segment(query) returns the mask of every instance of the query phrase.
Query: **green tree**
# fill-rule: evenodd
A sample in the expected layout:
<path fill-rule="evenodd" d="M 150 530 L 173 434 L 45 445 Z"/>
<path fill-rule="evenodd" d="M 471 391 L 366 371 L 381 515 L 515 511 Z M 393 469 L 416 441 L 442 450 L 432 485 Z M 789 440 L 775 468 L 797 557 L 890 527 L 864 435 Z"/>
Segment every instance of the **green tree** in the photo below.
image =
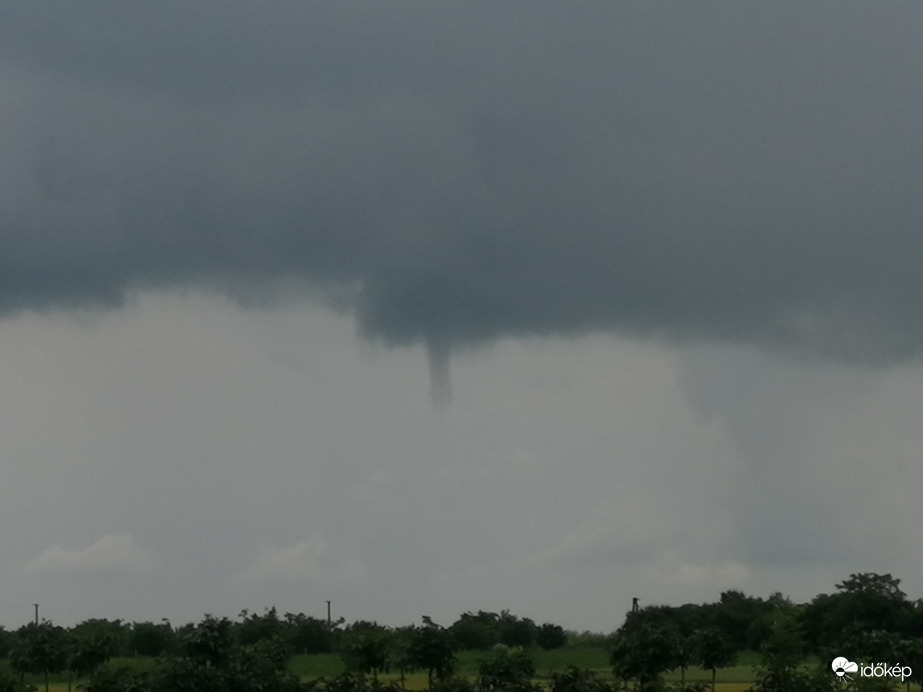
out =
<path fill-rule="evenodd" d="M 716 675 L 717 669 L 733 666 L 737 658 L 737 648 L 719 629 L 711 627 L 697 631 L 693 637 L 693 644 L 696 662 L 705 670 L 710 670 L 712 674 L 712 691 L 716 689 Z"/>
<path fill-rule="evenodd" d="M 563 673 L 552 673 L 549 692 L 611 692 L 611 686 L 598 678 L 594 671 L 580 669 L 575 666 L 569 666 Z"/>
<path fill-rule="evenodd" d="M 770 624 L 770 633 L 760 652 L 761 663 L 757 673 L 757 682 L 752 689 L 758 692 L 815 692 L 828 689 L 836 678 L 831 674 L 828 661 L 823 669 L 811 674 L 803 670 L 800 665 L 804 657 L 804 645 L 797 611 L 792 607 L 778 607 Z"/>
<path fill-rule="evenodd" d="M 710 607 L 710 620 L 708 624 L 720 630 L 728 640 L 738 644 L 738 650 L 749 647 L 758 649 L 762 642 L 751 640 L 751 626 L 767 609 L 765 602 L 760 598 L 749 596 L 740 591 L 730 590 L 721 593 L 719 602 Z"/>
<path fill-rule="evenodd" d="M 456 664 L 456 659 L 455 655 L 456 645 L 451 632 L 433 622 L 428 618 L 424 618 L 424 625 L 420 627 L 414 627 L 409 630 L 408 652 L 408 660 L 413 667 L 427 670 L 428 689 L 432 689 L 434 679 L 443 680 L 453 674 Z"/>
<path fill-rule="evenodd" d="M 416 627 L 411 625 L 392 630 L 389 642 L 389 649 L 388 658 L 391 668 L 397 670 L 399 674 L 399 682 L 401 689 L 406 689 L 406 675 L 415 671 L 418 666 L 411 656 L 411 647 Z"/>
<path fill-rule="evenodd" d="M 72 684 L 74 677 L 81 678 L 86 677 L 109 660 L 113 654 L 116 645 L 113 641 L 113 634 L 103 629 L 84 628 L 71 630 L 67 637 L 65 655 L 65 668 L 68 673 L 68 692 L 72 689 Z"/>
<path fill-rule="evenodd" d="M 135 675 L 113 675 L 105 670 L 91 679 L 90 687 L 101 692 L 259 692 L 294 692 L 300 688 L 300 683 L 286 671 L 288 652 L 285 643 L 278 637 L 264 638 L 252 644 L 240 644 L 234 641 L 233 624 L 226 618 L 217 619 L 207 614 L 200 623 L 190 628 L 183 628 L 178 655 L 169 656 L 159 661 L 156 670 L 147 678 Z"/>
<path fill-rule="evenodd" d="M 285 620 L 288 626 L 289 643 L 293 651 L 305 654 L 328 653 L 332 651 L 334 646 L 333 629 L 335 625 L 323 620 L 300 613 L 296 614 L 286 613 Z M 342 624 L 341 620 L 334 624 Z"/>
<path fill-rule="evenodd" d="M 680 642 L 675 630 L 654 624 L 642 623 L 637 625 L 624 626 L 614 635 L 610 652 L 610 663 L 616 676 L 624 680 L 636 680 L 640 690 L 656 690 L 662 688 L 662 674 L 677 667 L 680 656 Z"/>
<path fill-rule="evenodd" d="M 529 647 L 535 642 L 537 628 L 534 622 L 528 618 L 520 618 L 512 614 L 507 610 L 502 610 L 497 622 L 499 642 L 509 647 Z"/>
<path fill-rule="evenodd" d="M 825 658 L 849 650 L 851 655 L 871 660 L 880 654 L 883 632 L 888 632 L 899 637 L 916 636 L 909 631 L 917 628 L 914 605 L 907 601 L 906 596 L 900 588 L 900 581 L 889 574 L 856 573 L 836 586 L 838 593 L 817 595 L 804 610 L 802 617 L 808 651 Z"/>
<path fill-rule="evenodd" d="M 0 692 L 36 692 L 37 689 L 34 684 L 28 683 L 5 672 L 0 674 Z"/>
<path fill-rule="evenodd" d="M 120 667 L 116 669 L 111 669 L 106 666 L 102 666 L 93 672 L 88 682 L 81 686 L 82 692 L 153 692 L 151 685 L 150 675 L 146 672 L 133 671 L 125 667 Z"/>
<path fill-rule="evenodd" d="M 534 663 L 531 656 L 524 650 L 519 648 L 511 649 L 503 645 L 498 645 L 487 658 L 481 661 L 478 668 L 478 688 L 483 692 L 535 692 L 536 688 L 532 685 L 531 680 L 535 674 Z"/>
<path fill-rule="evenodd" d="M 232 651 L 228 667 L 229 689 L 259 692 L 263 690 L 280 690 L 285 686 L 290 686 L 293 679 L 286 669 L 288 654 L 282 638 L 263 638 L 253 644 L 237 646 Z"/>
<path fill-rule="evenodd" d="M 67 635 L 64 629 L 46 620 L 39 624 L 31 623 L 17 630 L 16 641 L 9 655 L 10 666 L 19 673 L 42 674 L 46 692 L 49 688 L 48 675 L 60 673 L 66 667 Z"/>
<path fill-rule="evenodd" d="M 536 633 L 536 642 L 543 650 L 551 650 L 561 648 L 565 646 L 567 642 L 567 636 L 563 628 L 559 625 L 548 623 L 543 623 L 538 629 Z"/>
<path fill-rule="evenodd" d="M 277 608 L 273 607 L 265 610 L 263 614 L 251 613 L 244 608 L 239 615 L 242 621 L 234 626 L 235 635 L 238 643 L 244 645 L 251 645 L 263 640 L 267 640 L 275 638 L 285 640 L 288 632 L 287 622 L 279 618 Z"/>
<path fill-rule="evenodd" d="M 15 634 L 7 630 L 2 626 L 0 626 L 0 658 L 6 659 L 15 640 Z"/>
<path fill-rule="evenodd" d="M 338 644 L 339 653 L 347 668 L 352 671 L 364 674 L 371 674 L 376 681 L 380 672 L 386 672 L 392 633 L 385 627 L 374 622 L 358 621 L 346 627 L 343 631 Z"/>
<path fill-rule="evenodd" d="M 134 656 L 146 656 L 155 657 L 174 650 L 176 643 L 176 636 L 169 621 L 165 619 L 159 623 L 147 622 L 136 622 L 132 624 L 128 636 L 127 648 Z"/>
<path fill-rule="evenodd" d="M 231 621 L 224 617 L 219 619 L 207 614 L 202 621 L 193 628 L 182 635 L 180 641 L 180 648 L 185 657 L 195 664 L 217 668 L 224 666 L 230 658 L 233 644 Z"/>
<path fill-rule="evenodd" d="M 901 664 L 911 667 L 911 674 L 908 680 L 906 680 L 907 690 L 909 692 L 911 682 L 919 685 L 923 685 L 923 640 L 915 638 L 914 639 L 902 640 L 898 646 L 897 659 Z"/>
<path fill-rule="evenodd" d="M 131 652 L 128 645 L 131 630 L 131 626 L 119 620 L 112 620 L 97 618 L 92 618 L 76 624 L 69 631 L 71 635 L 84 639 L 91 639 L 99 641 L 105 641 L 110 657 L 126 655 Z"/>
<path fill-rule="evenodd" d="M 461 649 L 486 650 L 499 642 L 498 623 L 498 614 L 482 611 L 477 613 L 465 612 L 449 628 L 455 640 Z"/>

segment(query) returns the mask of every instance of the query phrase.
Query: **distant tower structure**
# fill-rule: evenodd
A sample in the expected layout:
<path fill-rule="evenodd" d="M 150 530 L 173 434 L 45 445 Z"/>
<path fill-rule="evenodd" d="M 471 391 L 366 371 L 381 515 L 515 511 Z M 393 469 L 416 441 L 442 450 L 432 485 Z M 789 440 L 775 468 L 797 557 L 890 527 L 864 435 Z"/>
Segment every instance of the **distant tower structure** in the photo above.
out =
<path fill-rule="evenodd" d="M 632 605 L 631 612 L 634 613 L 639 611 L 639 600 L 637 597 L 633 597 L 632 600 Z"/>

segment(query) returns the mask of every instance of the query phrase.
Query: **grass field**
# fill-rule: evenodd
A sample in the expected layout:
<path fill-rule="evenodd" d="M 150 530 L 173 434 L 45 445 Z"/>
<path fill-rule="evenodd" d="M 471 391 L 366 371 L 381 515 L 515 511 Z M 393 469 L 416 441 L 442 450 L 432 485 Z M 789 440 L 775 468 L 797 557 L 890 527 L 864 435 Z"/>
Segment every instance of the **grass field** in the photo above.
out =
<path fill-rule="evenodd" d="M 537 648 L 533 653 L 538 684 L 546 684 L 554 673 L 562 672 L 570 666 L 596 671 L 601 677 L 606 678 L 611 674 L 607 652 L 597 648 L 565 648 L 546 652 Z M 314 654 L 310 655 L 296 655 L 290 660 L 289 667 L 292 673 L 303 679 L 330 678 L 344 672 L 344 665 L 337 654 Z M 736 666 L 717 671 L 717 692 L 744 692 L 755 682 L 755 668 L 758 662 L 756 654 L 748 652 L 740 656 Z M 469 678 L 476 678 L 479 662 L 490 654 L 483 651 L 463 651 L 458 654 L 458 673 Z M 156 664 L 153 658 L 121 658 L 110 661 L 110 668 L 124 667 L 136 671 L 152 670 Z M 405 685 L 408 690 L 425 690 L 427 681 L 425 673 L 416 673 L 405 678 Z M 711 682 L 711 672 L 698 668 L 686 669 L 685 677 L 687 681 Z M 67 692 L 67 678 L 55 677 L 51 679 L 50 692 Z M 680 672 L 675 671 L 665 676 L 668 682 L 679 682 Z M 27 676 L 40 690 L 44 689 L 43 681 L 37 676 Z M 380 677 L 383 682 L 397 681 L 397 674 L 388 674 Z M 7 661 L 0 661 L 0 671 L 8 670 Z M 918 686 L 912 686 L 912 691 L 919 691 Z"/>
<path fill-rule="evenodd" d="M 582 669 L 588 669 L 603 673 L 609 673 L 608 655 L 605 651 L 598 649 L 561 649 L 549 651 L 535 650 L 536 672 L 540 679 L 549 679 L 552 673 L 564 671 L 567 667 L 572 665 Z M 304 679 L 335 676 L 344 671 L 344 666 L 338 655 L 334 654 L 295 655 L 290 662 L 290 671 Z M 479 663 L 488 656 L 488 652 L 471 650 L 458 652 L 458 674 L 471 678 L 476 677 Z M 387 675 L 382 679 L 393 679 L 394 675 Z"/>
<path fill-rule="evenodd" d="M 547 683 L 553 674 L 562 672 L 571 666 L 594 671 L 603 678 L 612 675 L 607 652 L 597 648 L 565 648 L 548 651 L 538 649 L 533 652 L 538 683 Z M 292 672 L 303 679 L 334 676 L 344 671 L 343 663 L 336 654 L 318 654 L 314 655 L 299 655 L 292 658 L 290 665 Z M 755 680 L 754 668 L 757 662 L 756 654 L 746 653 L 740 657 L 738 665 L 717 672 L 717 692 L 744 692 Z M 458 673 L 465 677 L 472 678 L 476 677 L 479 663 L 490 654 L 483 651 L 463 651 L 458 653 Z M 422 690 L 426 688 L 426 675 L 421 672 L 406 676 L 405 683 L 408 690 Z M 711 682 L 711 672 L 697 668 L 689 668 L 685 676 L 687 681 Z M 386 674 L 379 678 L 385 682 L 399 679 L 396 674 Z M 665 677 L 669 681 L 677 683 L 680 679 L 680 674 L 676 672 Z"/>

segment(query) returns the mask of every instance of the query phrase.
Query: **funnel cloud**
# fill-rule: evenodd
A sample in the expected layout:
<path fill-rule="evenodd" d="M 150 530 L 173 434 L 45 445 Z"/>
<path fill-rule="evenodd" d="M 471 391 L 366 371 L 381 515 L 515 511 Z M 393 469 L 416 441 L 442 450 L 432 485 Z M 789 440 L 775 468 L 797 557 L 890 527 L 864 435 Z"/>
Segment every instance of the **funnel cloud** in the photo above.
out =
<path fill-rule="evenodd" d="M 608 333 L 673 342 L 732 342 L 822 359 L 878 364 L 917 358 L 923 348 L 923 274 L 923 194 L 921 46 L 913 30 L 923 19 L 921 7 L 774 3 L 656 7 L 643 3 L 580 3 L 576 6 L 391 3 L 361 7 L 280 2 L 268 8 L 206 1 L 198 3 L 8 3 L 0 12 L 0 86 L 5 97 L 0 150 L 6 165 L 0 192 L 0 310 L 4 312 L 116 305 L 136 291 L 189 287 L 223 291 L 248 302 L 290 291 L 336 300 L 357 319 L 363 335 L 391 344 L 427 344 L 435 401 L 449 399 L 448 354 L 454 346 L 485 344 L 504 337 Z"/>
<path fill-rule="evenodd" d="M 0 623 L 10 632 L 34 619 L 33 602 L 58 626 L 93 619 L 186 623 L 203 613 L 294 613 L 373 621 L 402 627 L 425 613 L 446 626 L 464 612 L 504 612 L 577 631 L 612 632 L 632 604 L 715 603 L 725 589 L 804 604 L 860 569 L 895 573 L 913 599 L 923 593 L 922 525 L 923 295 L 923 3 L 599 1 L 335 2 L 212 0 L 6 0 L 0 3 L 0 455 Z"/>

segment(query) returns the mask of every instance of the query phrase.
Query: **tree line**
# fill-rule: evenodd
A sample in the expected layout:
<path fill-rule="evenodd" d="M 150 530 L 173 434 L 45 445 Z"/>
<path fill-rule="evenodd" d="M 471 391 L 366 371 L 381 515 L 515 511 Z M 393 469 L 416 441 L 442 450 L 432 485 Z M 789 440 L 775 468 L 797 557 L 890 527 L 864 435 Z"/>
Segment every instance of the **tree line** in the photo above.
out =
<path fill-rule="evenodd" d="M 286 613 L 282 616 L 274 606 L 260 613 L 243 610 L 236 621 L 226 619 L 229 638 L 238 644 L 248 645 L 265 640 L 278 640 L 289 654 L 333 653 L 360 633 L 375 631 L 385 638 L 402 634 L 403 628 L 393 628 L 362 620 L 347 625 L 343 619 L 331 621 L 299 613 Z M 127 623 L 120 620 L 90 619 L 67 630 L 44 621 L 39 628 L 42 632 L 54 631 L 63 640 L 68 639 L 85 644 L 91 641 L 96 642 L 112 657 L 154 657 L 179 651 L 183 639 L 194 632 L 199 625 L 190 623 L 174 628 L 168 620 Z M 566 644 L 568 635 L 561 626 L 549 622 L 538 625 L 528 618 L 521 618 L 505 610 L 498 613 L 481 611 L 464 613 L 446 630 L 459 649 L 486 650 L 499 644 L 511 647 L 538 646 L 545 649 L 560 648 Z M 31 623 L 12 633 L 0 625 L 0 656 L 7 658 L 22 640 L 30 636 L 38 625 Z"/>
<path fill-rule="evenodd" d="M 854 661 L 902 663 L 913 668 L 912 682 L 919 683 L 923 668 L 923 600 L 910 601 L 890 574 L 859 573 L 836 585 L 836 591 L 797 605 L 778 592 L 764 599 L 726 590 L 717 602 L 677 606 L 655 605 L 632 609 L 612 635 L 577 634 L 552 623 L 538 624 L 508 612 L 466 612 L 446 628 L 424 616 L 422 626 L 390 627 L 369 621 L 332 621 L 269 609 L 261 613 L 241 612 L 237 621 L 206 615 L 202 621 L 175 628 L 167 621 L 126 623 L 93 618 L 66 630 L 48 621 L 27 624 L 13 633 L 0 628 L 0 651 L 7 659 L 12 675 L 0 676 L 0 692 L 24 692 L 32 688 L 24 675 L 39 676 L 47 690 L 49 676 L 65 676 L 69 683 L 80 679 L 85 692 L 171 692 L 175 691 L 256 692 L 312 690 L 342 692 L 403 687 L 407 674 L 425 672 L 429 689 L 445 692 L 532 692 L 535 669 L 531 650 L 577 644 L 607 648 L 612 675 L 605 679 L 596 672 L 572 668 L 551 677 L 552 692 L 600 692 L 631 687 L 645 692 L 665 689 L 664 674 L 678 670 L 677 690 L 703 690 L 709 685 L 685 682 L 685 670 L 694 666 L 710 671 L 713 690 L 718 670 L 734 665 L 742 651 L 758 651 L 760 662 L 752 692 L 829 692 L 838 681 L 828 663 L 839 655 Z M 292 654 L 338 653 L 347 673 L 327 680 L 300 681 L 288 671 Z M 457 652 L 464 649 L 484 651 L 474 680 L 457 675 Z M 113 657 L 155 657 L 154 670 L 115 670 L 107 664 Z M 852 690 L 891 689 L 894 681 L 858 680 Z M 812 670 L 803 663 L 810 658 L 821 663 Z M 389 673 L 390 682 L 381 683 L 381 674 Z"/>
<path fill-rule="evenodd" d="M 900 581 L 889 574 L 857 573 L 837 585 L 834 593 L 820 594 L 807 603 L 795 604 L 778 592 L 763 600 L 737 591 L 724 591 L 717 603 L 677 606 L 651 606 L 628 612 L 624 623 L 610 638 L 610 662 L 617 679 L 635 682 L 642 691 L 662 689 L 664 673 L 679 670 L 681 687 L 686 669 L 694 665 L 712 672 L 712 689 L 718 669 L 732 666 L 743 651 L 758 651 L 760 658 L 754 692 L 826 692 L 840 681 L 831 671 L 831 661 L 841 655 L 852 661 L 903 663 L 914 671 L 906 684 L 923 682 L 923 600 L 910 601 L 900 587 Z M 893 690 L 894 680 L 857 680 L 850 689 Z M 804 666 L 807 660 L 819 661 L 815 669 Z"/>
<path fill-rule="evenodd" d="M 261 690 L 287 689 L 299 682 L 286 673 L 286 663 L 293 654 L 339 653 L 348 675 L 370 676 L 375 681 L 382 672 L 399 672 L 402 681 L 407 673 L 425 670 L 430 687 L 454 673 L 455 652 L 462 648 L 486 650 L 496 646 L 558 648 L 568 641 L 563 627 L 548 622 L 537 626 L 531 619 L 515 616 L 508 611 L 465 613 L 447 629 L 424 617 L 422 626 L 390 627 L 362 620 L 348 624 L 342 619 L 330 621 L 298 613 L 279 614 L 275 607 L 260 613 L 241 611 L 238 621 L 206 615 L 202 621 L 174 628 L 169 621 L 124 623 L 120 620 L 90 619 L 68 629 L 46 621 L 28 624 L 12 632 L 0 627 L 0 654 L 5 657 L 14 676 L 0 676 L 0 692 L 19 692 L 33 688 L 25 682 L 25 674 L 41 677 L 47 691 L 50 677 L 65 675 L 70 690 L 74 680 L 91 680 L 82 687 L 89 692 L 106 692 L 131 679 L 130 689 L 168 691 L 173 689 L 210 690 L 197 676 L 205 675 L 218 690 L 250 690 L 249 681 Z M 116 657 L 156 657 L 156 673 L 135 674 L 127 670 L 114 673 L 105 664 Z M 195 687 L 174 687 L 183 680 L 198 680 Z"/>

